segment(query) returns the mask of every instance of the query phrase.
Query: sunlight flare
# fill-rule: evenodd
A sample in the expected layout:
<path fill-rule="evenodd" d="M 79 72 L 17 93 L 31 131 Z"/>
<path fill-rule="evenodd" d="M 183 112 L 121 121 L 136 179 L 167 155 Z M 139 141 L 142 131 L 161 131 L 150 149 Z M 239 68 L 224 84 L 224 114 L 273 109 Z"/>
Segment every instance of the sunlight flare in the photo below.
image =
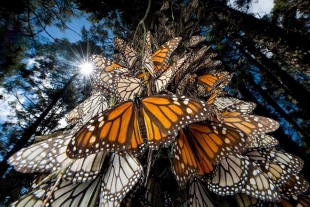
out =
<path fill-rule="evenodd" d="M 87 75 L 91 74 L 94 68 L 93 64 L 88 62 L 83 62 L 85 63 L 81 63 L 80 67 L 79 65 L 80 71 L 83 75 Z"/>

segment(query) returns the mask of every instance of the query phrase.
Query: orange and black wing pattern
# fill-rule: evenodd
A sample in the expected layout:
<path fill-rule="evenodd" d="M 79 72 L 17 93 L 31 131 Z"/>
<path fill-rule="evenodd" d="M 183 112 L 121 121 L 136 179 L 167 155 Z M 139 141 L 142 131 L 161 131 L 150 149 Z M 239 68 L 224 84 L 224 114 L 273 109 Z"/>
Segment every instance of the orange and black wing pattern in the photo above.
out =
<path fill-rule="evenodd" d="M 278 122 L 272 119 L 265 117 L 253 115 L 247 115 L 243 116 L 239 115 L 235 116 L 236 112 L 232 112 L 228 113 L 224 112 L 222 114 L 224 121 L 225 124 L 238 129 L 248 135 L 249 141 L 250 142 L 255 136 L 275 131 L 279 126 Z"/>
<path fill-rule="evenodd" d="M 182 38 L 181 37 L 177 37 L 169 41 L 164 44 L 157 50 L 152 54 L 152 59 L 154 63 L 155 67 L 156 74 L 157 76 L 161 74 L 165 69 L 165 68 L 167 65 L 170 57 L 172 53 L 177 47 Z"/>
<path fill-rule="evenodd" d="M 75 134 L 71 140 L 68 145 L 67 152 L 68 157 L 73 159 L 77 159 L 101 151 L 115 151 L 132 150 L 134 151 L 139 149 L 143 143 L 138 123 L 138 119 L 137 114 L 135 108 L 134 102 L 130 101 L 119 104 L 111 109 L 99 114 L 94 117 L 86 124 Z"/>
<path fill-rule="evenodd" d="M 213 73 L 201 75 L 197 77 L 198 84 L 205 88 L 205 93 L 206 95 L 213 91 L 216 87 L 217 86 L 227 78 L 229 74 L 228 72 L 221 72 L 217 73 Z"/>
<path fill-rule="evenodd" d="M 184 184 L 192 177 L 211 173 L 214 169 L 213 165 L 219 163 L 223 159 L 229 155 L 245 151 L 247 146 L 246 135 L 240 131 L 228 126 L 224 126 L 216 123 L 195 123 L 189 125 L 188 128 L 189 133 L 185 134 L 183 130 L 181 130 L 176 140 L 174 151 L 175 152 L 173 164 L 176 177 L 180 185 Z"/>
<path fill-rule="evenodd" d="M 109 72 L 113 71 L 116 72 L 127 73 L 129 72 L 127 68 L 121 65 L 116 63 L 109 59 L 100 55 L 93 55 L 93 61 L 98 69 L 99 69 L 99 73 L 103 71 L 105 72 Z"/>
<path fill-rule="evenodd" d="M 212 163 L 207 160 L 206 161 L 205 163 L 201 163 L 204 168 L 204 170 L 200 167 L 200 163 L 198 161 L 196 157 L 196 155 L 189 143 L 187 137 L 185 133 L 182 128 L 182 130 L 180 130 L 178 136 L 176 137 L 176 141 L 174 147 L 173 168 L 176 178 L 180 186 L 184 186 L 190 178 L 191 177 L 199 176 L 203 176 L 205 170 L 205 172 L 209 172 L 213 171 L 214 167 L 213 169 Z"/>
<path fill-rule="evenodd" d="M 191 123 L 208 119 L 210 120 L 213 115 L 213 108 L 201 101 L 191 98 L 183 96 L 169 95 L 158 95 L 145 98 L 141 101 L 142 107 L 141 113 L 144 120 L 145 125 L 146 129 L 148 142 L 150 147 L 155 149 L 162 145 L 170 143 L 174 136 L 170 137 L 167 135 L 176 135 L 180 129 Z"/>
<path fill-rule="evenodd" d="M 219 163 L 223 158 L 229 156 L 227 155 L 243 152 L 247 149 L 247 143 L 246 134 L 245 134 L 239 130 L 233 128 L 226 125 L 211 123 L 206 124 L 202 123 L 195 123 L 188 126 L 190 131 L 193 136 L 193 141 L 196 152 L 198 154 L 199 160 L 207 160 L 213 163 Z"/>

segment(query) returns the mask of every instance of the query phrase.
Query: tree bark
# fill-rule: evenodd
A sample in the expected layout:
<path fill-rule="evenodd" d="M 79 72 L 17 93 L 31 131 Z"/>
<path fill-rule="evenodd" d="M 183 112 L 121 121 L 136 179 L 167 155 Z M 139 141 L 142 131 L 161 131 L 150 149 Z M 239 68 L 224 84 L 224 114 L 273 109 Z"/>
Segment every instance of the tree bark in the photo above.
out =
<path fill-rule="evenodd" d="M 206 1 L 205 5 L 208 18 L 216 24 L 222 23 L 223 20 L 229 22 L 229 27 L 227 27 L 226 32 L 243 32 L 245 36 L 251 38 L 257 42 L 262 43 L 275 55 L 279 58 L 286 61 L 285 63 L 291 68 L 296 68 L 310 77 L 310 71 L 309 67 L 310 61 L 310 52 L 307 45 L 310 45 L 310 38 L 299 33 L 285 30 L 263 19 L 258 19 L 253 16 L 233 9 L 220 1 L 212 0 L 210 1 Z"/>
<path fill-rule="evenodd" d="M 244 38 L 240 36 L 236 39 L 238 39 L 245 49 L 247 49 L 250 53 L 256 57 L 261 64 L 265 66 L 265 67 L 269 72 L 274 74 L 294 93 L 296 98 L 300 101 L 304 108 L 306 105 L 308 109 L 310 104 L 310 100 L 306 99 L 303 98 L 306 96 L 310 96 L 310 91 L 309 91 L 284 70 L 283 71 L 279 65 L 268 58 L 252 43 Z"/>
<path fill-rule="evenodd" d="M 280 68 L 277 63 L 275 63 L 263 54 L 252 44 L 248 41 L 241 37 L 237 37 L 237 41 L 241 41 L 240 42 L 242 46 L 235 44 L 232 39 L 228 38 L 249 61 L 251 62 L 263 72 L 267 73 L 273 82 L 283 89 L 289 94 L 297 100 L 296 105 L 308 114 L 310 114 L 310 99 L 306 99 L 303 97 L 310 97 L 310 92 L 304 88 L 304 87 L 285 71 Z M 250 54 L 245 51 L 245 49 L 247 50 L 259 60 L 254 59 Z"/>

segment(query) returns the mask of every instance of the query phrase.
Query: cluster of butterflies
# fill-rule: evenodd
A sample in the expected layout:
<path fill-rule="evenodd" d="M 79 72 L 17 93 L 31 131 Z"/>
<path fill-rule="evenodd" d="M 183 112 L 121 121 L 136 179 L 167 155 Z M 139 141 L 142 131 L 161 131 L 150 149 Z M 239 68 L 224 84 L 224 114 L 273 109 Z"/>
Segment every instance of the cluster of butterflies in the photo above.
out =
<path fill-rule="evenodd" d="M 269 204 L 280 206 L 309 205 L 310 198 L 302 193 L 308 189 L 308 183 L 299 173 L 303 166 L 303 161 L 296 156 L 275 149 L 279 142 L 267 133 L 275 131 L 280 125 L 273 119 L 251 114 L 256 104 L 234 98 L 222 96 L 224 87 L 228 84 L 232 76 L 229 72 L 213 70 L 221 63 L 212 59 L 216 55 L 206 52 L 209 48 L 205 46 L 197 50 L 193 49 L 180 55 L 171 56 L 181 41 L 180 37 L 174 38 L 165 43 L 153 52 L 149 31 L 143 41 L 141 53 L 139 53 L 121 38 L 114 38 L 115 47 L 119 52 L 113 60 L 97 55 L 93 57 L 96 68 L 93 78 L 94 88 L 92 95 L 76 107 L 66 118 L 67 122 L 75 125 L 70 132 L 32 145 L 14 154 L 8 161 L 18 171 L 26 173 L 37 172 L 51 174 L 44 179 L 40 178 L 40 183 L 30 192 L 11 205 L 16 206 L 129 206 L 132 200 L 137 200 L 142 206 L 216 206 L 207 192 L 210 191 L 220 196 L 235 195 L 240 206 L 260 206 Z M 193 36 L 185 45 L 189 48 L 195 47 L 205 40 L 199 36 Z M 179 190 L 162 188 L 166 181 L 172 183 L 179 185 Z M 155 168 L 161 159 L 168 160 L 168 165 L 161 170 Z M 184 198 L 180 192 L 185 189 Z"/>

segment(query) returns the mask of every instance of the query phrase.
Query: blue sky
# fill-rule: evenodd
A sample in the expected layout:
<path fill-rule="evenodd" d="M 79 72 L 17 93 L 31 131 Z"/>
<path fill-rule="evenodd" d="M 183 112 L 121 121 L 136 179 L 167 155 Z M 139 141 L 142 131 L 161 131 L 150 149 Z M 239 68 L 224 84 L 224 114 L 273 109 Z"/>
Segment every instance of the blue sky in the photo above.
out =
<path fill-rule="evenodd" d="M 90 28 L 91 24 L 89 21 L 87 21 L 86 17 L 81 17 L 83 18 L 73 18 L 70 23 L 65 24 L 72 30 L 70 30 L 68 29 L 64 31 L 62 31 L 55 27 L 47 27 L 47 29 L 46 29 L 49 34 L 55 38 L 60 38 L 58 39 L 65 37 L 71 42 L 73 43 L 77 41 L 81 40 L 80 33 L 82 27 L 83 27 L 84 25 L 87 30 Z M 43 32 L 42 35 L 52 40 L 47 34 L 46 32 Z"/>

